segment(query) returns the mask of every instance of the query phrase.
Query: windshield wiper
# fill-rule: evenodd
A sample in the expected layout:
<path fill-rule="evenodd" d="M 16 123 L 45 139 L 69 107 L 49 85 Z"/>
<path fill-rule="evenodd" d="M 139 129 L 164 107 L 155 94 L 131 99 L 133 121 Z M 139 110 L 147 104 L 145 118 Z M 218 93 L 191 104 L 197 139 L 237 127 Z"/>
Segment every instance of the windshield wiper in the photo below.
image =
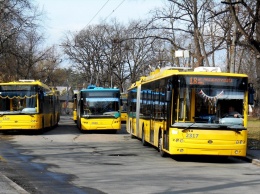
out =
<path fill-rule="evenodd" d="M 188 126 L 183 129 L 182 132 L 184 132 L 194 125 L 195 123 L 196 125 L 195 121 L 194 123 L 192 123 Z"/>
<path fill-rule="evenodd" d="M 230 125 L 226 126 L 227 128 L 228 129 L 229 129 L 238 133 L 241 133 L 239 132 L 245 129 L 243 126 L 239 125 Z"/>

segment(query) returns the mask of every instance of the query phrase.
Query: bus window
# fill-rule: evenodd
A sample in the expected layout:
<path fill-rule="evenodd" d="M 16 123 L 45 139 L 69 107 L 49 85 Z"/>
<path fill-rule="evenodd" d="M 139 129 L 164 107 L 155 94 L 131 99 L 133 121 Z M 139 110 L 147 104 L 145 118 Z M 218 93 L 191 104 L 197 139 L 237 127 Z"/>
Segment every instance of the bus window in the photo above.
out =
<path fill-rule="evenodd" d="M 186 121 L 190 120 L 191 116 L 190 115 L 190 109 L 191 101 L 190 103 L 191 97 L 191 90 L 190 90 L 187 88 L 180 88 L 179 92 L 179 96 L 177 104 L 177 110 L 178 120 L 181 121 Z"/>
<path fill-rule="evenodd" d="M 195 108 L 196 106 L 195 113 L 195 121 L 198 122 L 206 123 L 209 122 L 209 116 L 211 117 L 210 120 L 212 119 L 215 120 L 216 109 L 214 101 L 206 100 L 205 99 L 201 93 L 201 91 L 199 90 L 196 91 L 195 102 Z"/>

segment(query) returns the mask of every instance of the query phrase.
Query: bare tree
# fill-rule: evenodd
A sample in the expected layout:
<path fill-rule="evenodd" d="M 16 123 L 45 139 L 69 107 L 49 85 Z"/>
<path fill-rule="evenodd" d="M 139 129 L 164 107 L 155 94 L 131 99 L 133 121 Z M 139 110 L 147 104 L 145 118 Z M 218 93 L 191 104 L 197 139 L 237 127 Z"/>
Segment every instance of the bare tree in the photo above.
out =
<path fill-rule="evenodd" d="M 120 88 L 123 93 L 129 85 L 128 80 L 137 81 L 148 65 L 149 64 L 145 62 L 148 56 L 144 57 L 147 52 L 145 46 L 151 48 L 150 44 L 147 40 L 139 41 L 135 39 L 135 35 L 140 33 L 138 30 L 131 27 L 127 28 L 116 21 L 109 25 L 107 24 L 92 26 L 82 30 L 78 33 L 72 34 L 74 33 L 67 34 L 62 44 L 63 49 L 69 60 L 73 62 L 73 67 L 83 74 L 87 83 L 99 85 L 105 87 L 111 87 L 116 86 Z M 148 64 L 145 66 L 142 64 Z"/>
<path fill-rule="evenodd" d="M 20 78 L 29 78 L 33 77 L 34 73 L 35 67 L 39 61 L 46 59 L 48 51 L 48 49 L 43 49 L 39 46 L 43 43 L 44 37 L 39 33 L 40 25 L 37 23 L 40 18 L 41 14 L 36 7 L 32 4 L 30 0 L 1 0 L 0 5 L 0 65 L 1 63 L 0 70 L 5 70 L 3 74 L 1 75 L 0 80 L 5 81 L 16 80 Z"/>
<path fill-rule="evenodd" d="M 132 21 L 127 28 L 125 32 L 125 36 L 123 41 L 122 43 L 124 46 L 125 52 L 125 56 L 124 56 L 126 68 L 128 69 L 127 74 L 127 78 L 129 79 L 130 83 L 134 83 L 135 81 L 139 80 L 141 76 L 145 76 L 146 75 L 151 71 L 151 67 L 153 63 L 153 57 L 154 59 L 152 52 L 153 51 L 152 44 L 151 40 L 144 38 L 142 38 L 147 36 L 147 31 L 141 30 L 140 29 L 142 25 L 143 25 L 141 21 Z"/>
<path fill-rule="evenodd" d="M 72 66 L 84 75 L 85 81 L 88 84 L 100 84 L 102 77 L 107 69 L 104 69 L 107 63 L 104 52 L 110 48 L 106 40 L 108 33 L 106 27 L 103 25 L 99 25 L 97 26 L 91 26 L 86 29 L 81 30 L 79 33 L 72 34 L 71 32 L 66 35 L 65 39 L 62 44 L 63 50 L 66 55 L 71 62 L 73 62 Z"/>
<path fill-rule="evenodd" d="M 251 59 L 254 58 L 256 62 L 248 69 L 252 69 L 253 66 L 255 70 L 249 73 L 251 74 L 250 78 L 253 83 L 255 83 L 256 89 L 256 101 L 259 102 L 260 100 L 260 43 L 260 0 L 250 1 L 238 0 L 234 1 L 230 0 L 226 0 L 221 2 L 227 5 L 231 15 L 232 19 L 235 23 L 237 29 L 236 34 L 236 44 L 243 47 L 250 49 L 253 55 Z"/>
<path fill-rule="evenodd" d="M 155 30 L 160 31 L 159 35 L 153 36 L 153 37 L 158 39 L 162 39 L 171 43 L 173 51 L 179 50 L 186 50 L 190 51 L 192 58 L 195 59 L 195 64 L 191 66 L 209 66 L 208 57 L 216 51 L 220 49 L 224 41 L 225 31 L 222 31 L 217 25 L 212 22 L 212 14 L 210 11 L 214 5 L 214 2 L 207 0 L 200 1 L 194 0 L 169 0 L 169 5 L 161 10 L 156 10 L 154 16 L 147 26 L 146 30 L 147 29 Z M 214 34 L 209 30 L 212 26 L 216 28 L 218 27 L 218 31 L 217 34 Z M 168 34 L 172 34 L 171 36 Z"/>

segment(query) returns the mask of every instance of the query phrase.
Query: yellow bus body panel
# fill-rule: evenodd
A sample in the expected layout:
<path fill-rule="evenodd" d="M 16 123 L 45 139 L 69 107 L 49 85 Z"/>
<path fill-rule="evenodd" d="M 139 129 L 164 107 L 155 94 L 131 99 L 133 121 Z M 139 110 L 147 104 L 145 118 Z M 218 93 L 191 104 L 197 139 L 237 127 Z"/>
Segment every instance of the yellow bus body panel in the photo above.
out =
<path fill-rule="evenodd" d="M 75 123 L 77 120 L 77 110 L 73 110 L 73 118 L 72 118 Z"/>
<path fill-rule="evenodd" d="M 206 130 L 192 129 L 186 130 L 182 133 L 182 129 L 174 128 L 170 128 L 169 141 L 169 150 L 162 148 L 165 152 L 171 155 L 206 155 L 229 156 L 239 156 L 243 157 L 246 156 L 247 140 L 247 130 L 238 131 L 238 132 L 231 130 Z M 153 130 L 151 130 L 151 126 L 150 121 L 140 119 L 139 129 L 136 128 L 136 119 L 131 119 L 128 121 L 133 125 L 130 128 L 132 127 L 132 131 L 127 131 L 132 135 L 140 139 L 142 138 L 142 132 L 144 132 L 144 138 L 146 142 L 156 147 L 158 146 L 159 134 L 159 129 L 163 129 L 166 123 L 157 121 L 153 123 Z M 153 133 L 153 137 L 149 136 Z"/>
<path fill-rule="evenodd" d="M 127 112 L 121 112 L 121 123 L 122 121 L 125 122 L 127 121 Z"/>
<path fill-rule="evenodd" d="M 17 130 L 15 129 L 24 130 L 38 130 L 42 128 L 42 122 L 38 122 L 43 120 L 41 115 L 2 115 L 4 116 L 0 117 L 0 130 Z"/>
<path fill-rule="evenodd" d="M 240 156 L 246 156 L 247 139 L 244 137 L 247 137 L 247 131 L 243 130 L 239 132 L 237 132 L 230 130 L 197 130 L 199 129 L 193 130 L 187 130 L 184 134 L 181 129 L 174 129 L 174 128 L 170 130 L 169 147 L 169 151 L 164 150 L 170 154 L 180 154 L 203 155 L 207 155 Z"/>
<path fill-rule="evenodd" d="M 53 127 L 58 124 L 59 120 L 59 116 L 58 114 L 54 115 L 50 114 L 33 114 L 31 115 L 4 115 L 1 117 L 0 118 L 0 131 L 3 130 L 40 130 L 40 129 Z"/>
<path fill-rule="evenodd" d="M 92 117 L 91 119 L 85 118 L 81 118 L 81 129 L 84 130 L 120 130 L 121 128 L 121 119 L 119 118 L 101 118 L 103 119 L 97 118 L 93 119 Z"/>

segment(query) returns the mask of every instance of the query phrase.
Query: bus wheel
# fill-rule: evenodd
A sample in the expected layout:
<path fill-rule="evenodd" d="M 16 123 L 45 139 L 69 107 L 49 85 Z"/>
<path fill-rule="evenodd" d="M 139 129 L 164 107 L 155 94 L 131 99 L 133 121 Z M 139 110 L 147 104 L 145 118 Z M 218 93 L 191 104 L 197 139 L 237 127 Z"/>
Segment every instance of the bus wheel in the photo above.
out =
<path fill-rule="evenodd" d="M 164 149 L 162 148 L 163 146 L 163 135 L 162 134 L 164 133 L 160 132 L 159 137 L 158 146 L 158 150 L 160 153 L 161 157 L 165 157 L 166 156 L 166 152 L 162 150 Z"/>
<path fill-rule="evenodd" d="M 44 125 L 45 121 L 44 123 L 44 118 L 42 118 L 42 130 L 44 130 L 45 126 Z"/>
<path fill-rule="evenodd" d="M 53 123 L 52 118 L 51 116 L 49 129 L 52 129 L 53 127 Z"/>
<path fill-rule="evenodd" d="M 129 126 L 130 130 L 130 136 L 133 140 L 135 138 L 133 134 L 132 133 L 133 129 L 132 131 L 132 122 L 129 123 L 130 128 Z"/>
<path fill-rule="evenodd" d="M 144 128 L 142 128 L 142 145 L 145 146 L 147 145 L 147 142 L 145 140 Z"/>
<path fill-rule="evenodd" d="M 77 126 L 80 132 L 82 132 L 81 126 L 81 122 L 79 118 L 77 120 Z"/>
<path fill-rule="evenodd" d="M 45 128 L 44 124 L 45 122 L 44 121 L 44 117 L 42 117 L 41 125 L 42 125 L 40 129 L 39 128 L 39 133 L 40 133 L 44 132 Z"/>

